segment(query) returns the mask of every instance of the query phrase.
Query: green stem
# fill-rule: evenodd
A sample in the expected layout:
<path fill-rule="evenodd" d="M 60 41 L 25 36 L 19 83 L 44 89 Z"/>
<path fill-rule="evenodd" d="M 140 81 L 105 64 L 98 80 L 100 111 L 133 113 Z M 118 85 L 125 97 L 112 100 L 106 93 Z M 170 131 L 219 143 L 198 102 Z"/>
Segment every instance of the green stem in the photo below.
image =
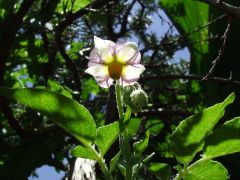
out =
<path fill-rule="evenodd" d="M 123 139 L 123 155 L 125 159 L 126 163 L 126 180 L 132 180 L 132 171 L 131 148 L 130 144 L 128 140 L 128 136 L 123 120 L 124 115 L 123 108 L 122 96 L 121 87 L 119 83 L 119 81 L 118 80 L 116 86 L 115 84 L 116 97 L 117 105 L 119 116 L 119 122 L 120 126 L 121 134 L 119 138 L 121 140 L 122 137 Z"/>
<path fill-rule="evenodd" d="M 104 161 L 104 160 L 95 149 L 90 143 L 85 140 L 81 138 L 78 138 L 79 141 L 88 149 L 94 154 L 95 154 L 97 158 L 96 160 L 98 163 L 107 180 L 112 180 L 112 178 L 111 174 L 106 165 Z"/>
<path fill-rule="evenodd" d="M 187 173 L 188 171 L 188 165 L 184 164 L 184 167 L 174 179 L 175 180 L 182 180 Z"/>

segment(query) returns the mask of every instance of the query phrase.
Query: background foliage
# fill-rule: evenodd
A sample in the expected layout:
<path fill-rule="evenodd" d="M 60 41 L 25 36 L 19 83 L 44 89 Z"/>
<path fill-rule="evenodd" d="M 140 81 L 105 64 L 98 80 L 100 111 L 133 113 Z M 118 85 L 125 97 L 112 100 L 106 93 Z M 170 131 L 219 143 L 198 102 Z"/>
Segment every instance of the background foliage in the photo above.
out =
<path fill-rule="evenodd" d="M 150 164 L 141 172 L 141 176 L 155 179 L 158 175 L 158 168 L 163 169 L 167 174 L 175 169 L 170 169 L 167 164 L 172 167 L 177 164 L 169 150 L 170 144 L 170 135 L 182 119 L 222 100 L 229 94 L 235 90 L 236 94 L 235 103 L 228 108 L 224 116 L 220 121 L 221 124 L 233 117 L 238 115 L 239 99 L 239 55 L 238 51 L 239 43 L 239 19 L 225 14 L 214 6 L 210 6 L 205 3 L 189 0 L 145 0 L 99 0 L 95 1 L 85 0 L 7 0 L 0 0 L 0 85 L 12 88 L 31 87 L 48 90 L 62 94 L 61 98 L 72 98 L 87 108 L 92 113 L 93 117 L 87 113 L 79 115 L 78 108 L 74 109 L 74 104 L 68 103 L 59 117 L 69 117 L 70 113 L 73 121 L 77 117 L 81 118 L 83 123 L 92 123 L 93 118 L 97 127 L 113 122 L 118 119 L 113 88 L 101 89 L 96 83 L 93 78 L 83 72 L 87 66 L 89 53 L 93 47 L 93 35 L 114 41 L 121 41 L 132 40 L 138 43 L 142 56 L 142 63 L 147 67 L 140 80 L 142 86 L 149 96 L 149 105 L 141 112 L 134 115 L 129 126 L 133 129 L 134 139 L 139 140 L 148 130 L 149 134 L 149 144 L 144 154 L 155 153 Z M 53 119 L 45 114 L 33 110 L 27 107 L 0 97 L 0 179 L 25 179 L 35 172 L 36 168 L 47 164 L 65 172 L 67 177 L 72 167 L 67 165 L 74 163 L 74 158 L 69 154 L 70 150 L 77 145 L 77 140 L 55 125 Z M 47 96 L 42 97 L 36 102 L 31 98 L 41 93 L 41 89 L 30 96 L 24 96 L 24 92 L 18 92 L 19 94 L 3 88 L 1 92 L 7 92 L 15 98 L 19 98 L 33 107 L 39 103 L 46 104 L 47 109 L 53 110 L 59 102 L 51 104 L 46 103 L 49 98 L 54 98 L 51 93 Z M 222 158 L 218 156 L 217 160 L 223 163 L 232 179 L 239 179 L 240 158 L 238 153 Z M 218 55 L 223 43 L 224 33 L 229 22 L 231 27 L 228 33 L 227 41 L 219 62 L 210 77 L 203 79 L 212 66 L 212 62 Z M 176 59 L 175 53 L 187 47 L 190 53 L 190 59 Z M 221 167 L 216 161 L 199 162 L 199 167 L 214 166 Z M 76 129 L 76 139 L 79 133 L 88 136 L 92 129 Z M 107 161 L 118 152 L 114 144 L 111 151 L 106 153 Z M 221 135 L 221 131 L 233 125 L 236 121 L 224 124 L 217 132 Z M 211 145 L 203 151 L 211 156 Z M 215 139 L 211 137 L 207 141 L 210 145 Z M 98 142 L 103 150 L 104 145 L 99 138 Z M 194 174 L 195 170 L 193 165 L 190 171 Z M 157 31 L 151 27 L 157 24 Z M 212 116 L 214 112 L 208 112 L 208 116 Z M 166 29 L 164 33 L 159 33 L 162 29 Z M 222 154 L 216 148 L 216 153 Z M 177 134 L 174 138 L 181 137 Z M 166 14 L 170 20 L 166 19 Z M 74 127 L 74 123 L 69 125 Z M 187 178 L 191 179 L 191 174 Z"/>

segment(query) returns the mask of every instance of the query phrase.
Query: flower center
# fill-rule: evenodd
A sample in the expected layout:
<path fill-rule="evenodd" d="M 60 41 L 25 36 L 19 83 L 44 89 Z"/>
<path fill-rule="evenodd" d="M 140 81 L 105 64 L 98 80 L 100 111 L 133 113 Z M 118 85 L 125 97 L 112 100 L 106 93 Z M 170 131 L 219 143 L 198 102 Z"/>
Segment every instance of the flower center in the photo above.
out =
<path fill-rule="evenodd" d="M 108 70 L 110 78 L 115 79 L 119 79 L 121 76 L 122 71 L 122 67 L 121 63 L 117 62 L 118 61 L 114 61 L 108 65 Z"/>

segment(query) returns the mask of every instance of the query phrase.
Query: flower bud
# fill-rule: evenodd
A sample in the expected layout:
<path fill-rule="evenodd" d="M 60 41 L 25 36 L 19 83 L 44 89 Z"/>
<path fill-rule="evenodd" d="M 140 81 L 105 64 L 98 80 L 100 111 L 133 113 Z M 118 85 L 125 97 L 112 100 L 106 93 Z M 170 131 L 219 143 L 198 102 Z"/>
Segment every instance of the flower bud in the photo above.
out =
<path fill-rule="evenodd" d="M 147 95 L 142 89 L 138 89 L 138 90 L 133 91 L 130 96 L 131 98 L 131 100 L 134 106 L 140 111 L 141 111 L 143 107 L 147 105 L 148 100 L 148 96 Z"/>
<path fill-rule="evenodd" d="M 140 85 L 138 83 L 134 83 L 136 84 L 126 86 L 124 89 L 123 97 L 123 101 L 125 105 L 128 105 L 133 113 L 140 112 L 144 106 L 146 106 L 148 101 L 148 97 L 146 93 L 142 90 Z"/>

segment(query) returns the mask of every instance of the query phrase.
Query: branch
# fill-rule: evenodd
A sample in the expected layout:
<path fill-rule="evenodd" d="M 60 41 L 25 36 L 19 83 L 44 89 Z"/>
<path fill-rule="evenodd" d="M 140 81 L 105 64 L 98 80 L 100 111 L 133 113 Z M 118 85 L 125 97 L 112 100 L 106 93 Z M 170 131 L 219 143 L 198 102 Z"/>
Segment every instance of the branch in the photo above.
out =
<path fill-rule="evenodd" d="M 4 80 L 3 79 L 5 66 L 5 62 L 9 55 L 11 47 L 14 41 L 15 36 L 18 31 L 20 28 L 23 21 L 24 16 L 26 15 L 28 11 L 31 7 L 35 0 L 24 0 L 18 12 L 11 17 L 8 17 L 5 21 L 0 23 L 1 27 L 2 35 L 1 34 L 0 44 L 2 45 L 0 48 L 0 85 L 2 85 Z"/>
<path fill-rule="evenodd" d="M 76 89 L 80 92 L 81 92 L 81 85 L 80 76 L 76 67 L 72 60 L 65 51 L 64 43 L 62 39 L 62 34 L 66 28 L 66 27 L 70 25 L 78 18 L 82 17 L 93 9 L 97 8 L 97 9 L 106 4 L 109 3 L 109 0 L 98 0 L 91 3 L 85 8 L 81 9 L 78 11 L 77 12 L 68 14 L 66 18 L 61 22 L 59 24 L 56 28 L 55 40 L 56 42 L 57 47 L 61 55 L 64 59 L 66 62 L 67 67 L 70 69 L 73 74 L 73 76 L 75 84 Z"/>
<path fill-rule="evenodd" d="M 43 27 L 43 31 L 42 29 L 41 33 L 43 44 L 43 46 L 48 56 L 48 62 L 45 64 L 43 72 L 45 74 L 43 75 L 45 80 L 48 80 L 51 75 L 52 75 L 54 71 L 54 67 L 53 67 L 55 59 L 57 52 L 56 46 L 55 42 L 49 41 L 48 39 L 46 30 Z"/>
<path fill-rule="evenodd" d="M 238 18 L 239 20 L 240 18 L 240 8 L 238 7 L 236 7 L 225 2 L 217 0 L 196 0 L 198 1 L 206 3 L 211 5 L 217 8 L 230 15 L 232 15 Z"/>
<path fill-rule="evenodd" d="M 213 72 L 215 69 L 217 65 L 220 61 L 224 52 L 224 51 L 226 44 L 229 33 L 231 28 L 230 29 L 231 25 L 231 19 L 233 18 L 229 17 L 229 19 L 227 27 L 222 38 L 223 38 L 223 43 L 220 49 L 219 50 L 218 55 L 212 63 L 213 64 L 211 68 L 204 78 L 202 79 L 204 80 L 208 79 L 213 73 Z"/>
<path fill-rule="evenodd" d="M 124 13 L 123 19 L 121 24 L 121 28 L 119 32 L 118 34 L 117 32 L 117 37 L 122 37 L 127 31 L 128 17 L 129 16 L 131 11 L 133 7 L 136 2 L 136 0 L 133 0 L 132 2 L 127 9 L 125 15 Z"/>
<path fill-rule="evenodd" d="M 173 80 L 179 79 L 188 80 L 195 80 L 205 82 L 212 82 L 224 84 L 238 86 L 240 86 L 240 81 L 233 80 L 231 79 L 227 79 L 219 77 L 209 77 L 208 79 L 204 80 L 203 81 L 203 76 L 193 75 L 157 75 L 153 76 L 146 76 L 141 78 L 140 81 L 158 80 L 162 81 Z"/>
<path fill-rule="evenodd" d="M 0 43 L 3 46 L 0 46 L 0 85 L 4 85 L 4 82 L 5 62 L 8 57 L 9 56 L 11 47 L 15 39 L 14 39 L 16 34 L 20 28 L 22 24 L 24 16 L 25 16 L 35 1 L 36 0 L 24 0 L 19 9 L 17 13 L 12 16 L 8 17 L 5 21 L 0 24 L 1 26 L 2 31 L 3 31 L 1 36 Z M 21 135 L 24 136 L 28 136 L 29 134 L 21 128 L 21 127 L 15 119 L 7 101 L 4 97 L 0 97 L 0 102 L 1 102 L 0 106 L 3 113 L 6 117 L 10 126 L 15 130 Z"/>

